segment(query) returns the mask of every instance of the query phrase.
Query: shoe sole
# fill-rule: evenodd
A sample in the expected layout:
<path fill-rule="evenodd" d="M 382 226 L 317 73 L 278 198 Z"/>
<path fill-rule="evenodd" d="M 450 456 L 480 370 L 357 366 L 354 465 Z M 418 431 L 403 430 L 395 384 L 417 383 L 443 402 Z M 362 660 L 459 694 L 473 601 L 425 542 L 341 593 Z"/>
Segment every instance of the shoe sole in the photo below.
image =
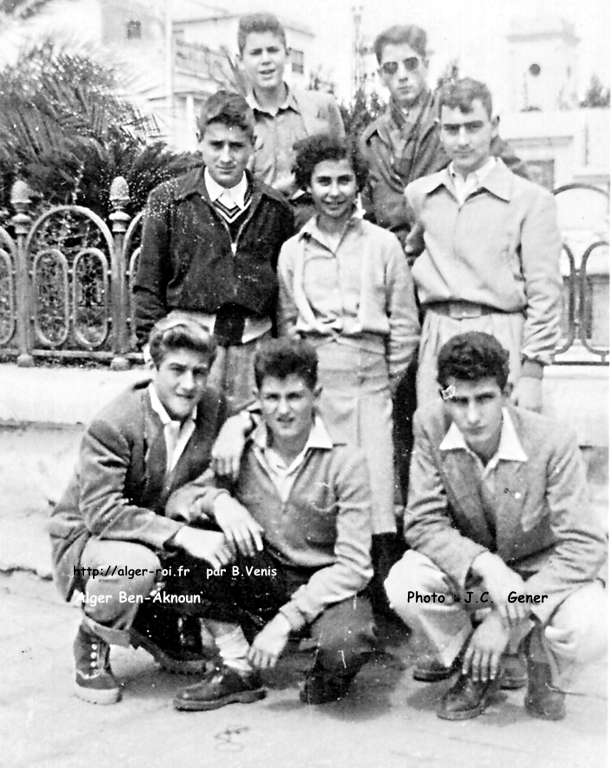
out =
<path fill-rule="evenodd" d="M 482 714 L 488 705 L 488 702 L 483 705 L 480 705 L 476 708 L 470 710 L 466 710 L 458 712 L 447 713 L 441 712 L 436 713 L 438 718 L 451 721 L 460 721 L 474 718 Z"/>
<path fill-rule="evenodd" d="M 135 648 L 141 647 L 152 656 L 162 669 L 173 674 L 188 675 L 196 675 L 205 672 L 207 665 L 207 659 L 188 661 L 179 661 L 169 656 L 157 646 L 150 642 L 146 636 L 140 634 L 132 631 L 131 645 Z"/>
<path fill-rule="evenodd" d="M 424 668 L 415 667 L 412 675 L 414 680 L 420 682 L 437 682 L 449 679 L 460 669 L 461 663 L 458 658 L 451 666 L 445 669 L 433 670 L 422 667 Z"/>
<path fill-rule="evenodd" d="M 92 704 L 107 705 L 113 704 L 119 702 L 121 699 L 121 689 L 95 689 L 85 688 L 75 683 L 74 688 L 75 695 L 80 699 Z"/>
<path fill-rule="evenodd" d="M 449 679 L 453 675 L 455 670 L 444 672 L 437 672 L 437 673 L 428 671 L 415 669 L 412 676 L 415 681 L 428 683 L 433 682 L 437 682 Z"/>
<path fill-rule="evenodd" d="M 448 713 L 438 710 L 436 714 L 438 718 L 451 721 L 460 721 L 474 718 L 482 714 L 491 703 L 495 695 L 498 691 L 498 687 L 490 693 L 480 702 L 478 706 L 471 709 Z"/>
<path fill-rule="evenodd" d="M 234 703 L 251 703 L 266 697 L 267 693 L 266 688 L 261 688 L 247 691 L 242 691 L 230 694 L 214 701 L 192 701 L 175 698 L 173 703 L 175 708 L 180 711 L 210 711 Z"/>
<path fill-rule="evenodd" d="M 449 679 L 457 671 L 458 667 L 445 672 L 435 672 L 414 670 L 412 676 L 415 681 L 429 683 L 438 682 Z M 517 690 L 526 686 L 527 682 L 527 676 L 521 677 L 510 677 L 502 676 L 500 686 L 500 690 Z"/>

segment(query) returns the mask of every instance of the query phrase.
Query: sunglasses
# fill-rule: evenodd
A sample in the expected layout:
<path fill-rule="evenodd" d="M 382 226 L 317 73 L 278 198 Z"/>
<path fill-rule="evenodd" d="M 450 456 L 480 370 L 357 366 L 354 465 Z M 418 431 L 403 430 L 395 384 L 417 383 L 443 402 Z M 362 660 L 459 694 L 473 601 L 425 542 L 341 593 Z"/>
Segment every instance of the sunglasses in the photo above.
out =
<path fill-rule="evenodd" d="M 421 63 L 421 59 L 415 55 L 402 60 L 402 63 L 406 71 L 411 72 L 416 71 Z M 396 61 L 389 61 L 382 64 L 381 68 L 384 73 L 391 76 L 396 74 L 398 71 L 400 62 Z"/>

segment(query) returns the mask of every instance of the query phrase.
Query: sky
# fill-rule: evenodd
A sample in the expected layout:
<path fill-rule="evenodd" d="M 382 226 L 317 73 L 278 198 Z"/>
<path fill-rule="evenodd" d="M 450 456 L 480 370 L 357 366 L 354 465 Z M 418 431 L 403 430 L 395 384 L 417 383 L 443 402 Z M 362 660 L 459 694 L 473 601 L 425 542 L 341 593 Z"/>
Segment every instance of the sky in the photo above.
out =
<path fill-rule="evenodd" d="M 576 65 L 579 73 L 579 93 L 583 92 L 592 73 L 596 72 L 606 84 L 610 84 L 610 0 L 402 0 L 232 0 L 219 0 L 218 5 L 234 12 L 269 10 L 308 25 L 317 36 L 315 56 L 341 87 L 350 83 L 351 40 L 352 36 L 351 7 L 360 4 L 363 9 L 362 31 L 371 39 L 382 29 L 396 23 L 416 23 L 426 28 L 429 34 L 429 44 L 433 52 L 430 69 L 433 79 L 449 59 L 459 56 L 462 74 L 476 76 L 487 81 L 493 90 L 503 89 L 505 38 L 511 19 L 550 16 L 559 16 L 574 24 L 579 41 Z M 203 8 L 209 4 L 201 0 L 168 0 L 175 7 Z"/>
<path fill-rule="evenodd" d="M 393 24 L 417 23 L 427 29 L 431 54 L 430 77 L 432 85 L 451 59 L 459 59 L 461 74 L 483 80 L 491 87 L 497 109 L 503 114 L 509 95 L 510 68 L 506 35 L 513 19 L 562 18 L 572 24 L 579 39 L 573 68 L 577 75 L 577 93 L 583 96 L 592 73 L 596 73 L 605 84 L 610 86 L 610 0 L 212 0 L 144 0 L 159 8 L 162 19 L 167 8 L 174 19 L 199 14 L 208 15 L 216 9 L 239 13 L 267 10 L 308 26 L 316 36 L 311 65 L 319 67 L 324 78 L 337 84 L 336 93 L 341 101 L 348 101 L 354 92 L 351 77 L 352 22 L 351 7 L 362 7 L 362 34 L 370 43 L 379 31 Z M 6 45 L 0 57 L 8 55 Z"/>

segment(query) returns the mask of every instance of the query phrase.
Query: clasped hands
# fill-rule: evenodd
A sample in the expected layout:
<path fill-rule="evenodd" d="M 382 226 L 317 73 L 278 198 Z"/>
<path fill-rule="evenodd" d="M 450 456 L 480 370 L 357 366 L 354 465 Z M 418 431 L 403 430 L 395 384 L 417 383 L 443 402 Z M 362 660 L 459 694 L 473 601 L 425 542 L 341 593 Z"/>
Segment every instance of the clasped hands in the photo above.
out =
<path fill-rule="evenodd" d="M 220 494 L 214 502 L 214 517 L 223 533 L 224 540 L 229 543 L 233 551 L 237 550 L 244 556 L 252 557 L 263 550 L 262 527 L 255 521 L 246 508 L 228 494 Z M 266 624 L 253 640 L 247 657 L 254 668 L 261 669 L 269 669 L 275 666 L 287 643 L 291 629 L 289 622 L 282 614 L 278 614 Z"/>
<path fill-rule="evenodd" d="M 237 550 L 246 557 L 252 557 L 263 550 L 262 528 L 243 505 L 227 493 L 220 493 L 215 500 L 213 508 L 215 520 L 222 532 L 199 529 L 188 525 L 181 528 L 175 537 L 175 543 L 193 556 L 208 562 L 217 570 L 233 561 Z M 254 638 L 247 657 L 254 668 L 261 669 L 274 668 L 288 642 L 291 626 L 288 620 L 281 614 L 277 614 Z"/>
<path fill-rule="evenodd" d="M 481 578 L 484 588 L 488 593 L 494 607 L 472 634 L 463 656 L 462 673 L 471 677 L 473 681 L 487 682 L 496 678 L 500 672 L 501 659 L 510 639 L 511 631 L 528 618 L 528 609 L 525 603 L 515 602 L 509 603 L 508 595 L 513 591 L 517 596 L 525 594 L 525 584 L 520 575 L 507 566 L 497 555 L 487 552 L 476 557 L 471 567 L 472 572 Z"/>
<path fill-rule="evenodd" d="M 204 560 L 217 569 L 234 561 L 237 551 L 246 557 L 253 557 L 263 550 L 262 528 L 243 505 L 226 492 L 218 493 L 213 503 L 213 517 L 221 531 L 205 530 L 189 525 L 182 527 L 174 538 L 174 543 L 196 558 Z M 197 499 L 192 499 L 188 493 L 184 492 L 184 500 L 190 502 L 185 505 L 172 501 L 172 516 L 190 523 L 209 518 L 198 511 Z"/>

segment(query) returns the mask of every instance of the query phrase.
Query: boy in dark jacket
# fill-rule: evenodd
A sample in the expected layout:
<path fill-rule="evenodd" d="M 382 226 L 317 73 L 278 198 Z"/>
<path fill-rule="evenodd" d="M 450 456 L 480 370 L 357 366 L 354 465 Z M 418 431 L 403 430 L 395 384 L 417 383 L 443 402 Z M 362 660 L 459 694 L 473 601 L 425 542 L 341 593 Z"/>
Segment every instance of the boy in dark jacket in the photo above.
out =
<path fill-rule="evenodd" d="M 136 335 L 143 344 L 153 323 L 174 309 L 193 312 L 213 331 L 219 350 L 208 380 L 227 394 L 237 406 L 251 400 L 253 356 L 262 339 L 270 335 L 277 291 L 276 262 L 280 246 L 293 232 L 293 214 L 282 195 L 253 179 L 245 170 L 253 151 L 254 119 L 251 109 L 241 96 L 220 91 L 208 99 L 198 120 L 199 148 L 205 164 L 180 177 L 160 185 L 150 194 L 144 224 L 142 250 L 134 286 Z"/>

